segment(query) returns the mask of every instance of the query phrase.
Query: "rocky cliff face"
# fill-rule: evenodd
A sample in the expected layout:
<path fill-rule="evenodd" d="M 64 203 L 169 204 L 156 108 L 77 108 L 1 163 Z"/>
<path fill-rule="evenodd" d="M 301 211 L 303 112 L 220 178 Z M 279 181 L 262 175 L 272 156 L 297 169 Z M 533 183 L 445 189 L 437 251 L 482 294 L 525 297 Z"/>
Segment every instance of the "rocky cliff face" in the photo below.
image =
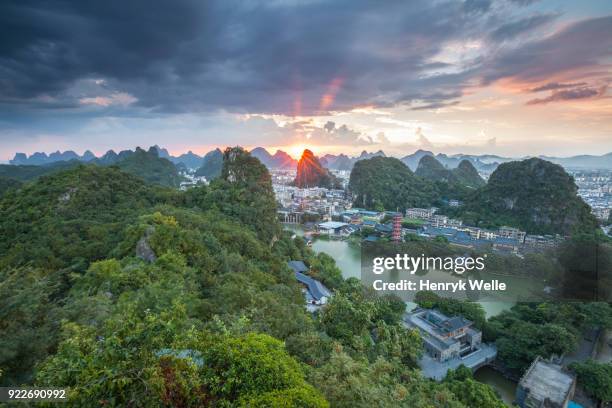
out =
<path fill-rule="evenodd" d="M 294 182 L 295 186 L 302 188 L 317 187 L 333 188 L 337 187 L 338 183 L 335 177 L 325 168 L 321 164 L 312 151 L 305 149 L 297 165 L 297 175 Z"/>

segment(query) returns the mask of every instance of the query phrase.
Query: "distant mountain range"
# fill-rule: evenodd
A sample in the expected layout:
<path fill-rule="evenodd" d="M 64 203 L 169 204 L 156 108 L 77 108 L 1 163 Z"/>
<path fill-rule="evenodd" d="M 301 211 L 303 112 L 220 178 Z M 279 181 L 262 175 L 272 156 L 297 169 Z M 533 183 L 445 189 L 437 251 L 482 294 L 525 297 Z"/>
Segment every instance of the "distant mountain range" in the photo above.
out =
<path fill-rule="evenodd" d="M 297 161 L 288 154 L 281 150 L 277 150 L 275 154 L 271 155 L 266 149 L 261 147 L 257 147 L 250 151 L 250 154 L 258 159 L 267 167 L 271 169 L 296 169 L 297 165 Z"/>
<path fill-rule="evenodd" d="M 10 165 L 0 165 L 0 178 L 7 184 L 6 180 L 12 180 L 20 182 L 24 182 L 35 179 L 41 176 L 70 168 L 79 166 L 82 162 L 102 166 L 114 165 L 126 172 L 137 176 L 150 183 L 168 186 L 178 187 L 182 179 L 177 170 L 177 166 L 165 157 L 160 157 L 160 149 L 156 146 L 152 146 L 148 150 L 144 150 L 137 146 L 135 150 L 126 150 L 116 153 L 111 150 L 99 158 L 94 157 L 88 161 L 82 158 L 87 157 L 87 153 L 80 157 L 73 152 L 57 152 L 47 156 L 43 153 L 37 153 L 26 159 L 38 164 L 16 164 L 14 159 Z M 59 157 L 64 157 L 70 159 L 50 161 Z M 17 162 L 24 157 L 16 154 Z"/>
<path fill-rule="evenodd" d="M 433 152 L 424 150 L 418 150 L 412 154 L 405 156 L 401 159 L 411 170 L 416 171 L 419 163 L 424 156 L 429 156 L 433 157 L 447 169 L 453 169 L 458 167 L 462 160 L 468 160 L 478 171 L 488 173 L 492 172 L 499 164 L 517 159 L 508 158 L 492 155 L 463 155 L 465 154 L 448 155 L 441 153 L 435 155 Z"/>
<path fill-rule="evenodd" d="M 481 173 L 491 173 L 501 163 L 529 158 L 525 157 L 514 158 L 488 154 L 480 155 L 457 154 L 449 155 L 442 153 L 435 154 L 426 150 L 418 150 L 413 153 L 400 158 L 412 171 L 416 171 L 419 162 L 423 156 L 432 156 L 445 167 L 449 169 L 457 168 L 462 160 L 467 160 Z M 82 156 L 70 150 L 63 152 L 57 151 L 48 155 L 43 152 L 37 152 L 29 156 L 23 153 L 16 153 L 10 164 L 21 165 L 43 165 L 61 161 L 75 160 L 89 162 L 98 158 L 88 149 Z M 602 155 L 580 155 L 568 157 L 538 156 L 540 158 L 560 165 L 568 169 L 605 169 L 612 170 L 612 152 Z M 273 155 L 262 147 L 255 147 L 250 153 L 270 169 L 297 169 L 297 161 L 284 151 L 278 149 Z M 345 154 L 334 155 L 328 154 L 318 158 L 322 166 L 334 170 L 351 170 L 357 161 L 379 156 L 386 157 L 384 151 L 371 152 L 363 151 L 359 156 L 351 157 Z M 158 151 L 159 158 L 165 158 L 177 165 L 182 165 L 191 169 L 200 169 L 204 163 L 204 157 L 190 151 L 179 156 L 171 156 L 166 149 L 156 145 L 152 147 Z M 110 150 L 98 159 L 104 163 L 109 163 L 119 158 L 125 151 L 118 153 Z"/>
<path fill-rule="evenodd" d="M 202 165 L 196 171 L 195 175 L 201 177 L 206 177 L 207 180 L 211 180 L 220 176 L 222 171 L 223 163 L 223 154 L 220 149 L 216 149 L 211 151 L 206 154 L 201 161 Z"/>
<path fill-rule="evenodd" d="M 60 161 L 64 161 L 77 160 L 87 162 L 96 159 L 96 157 L 92 152 L 88 150 L 81 156 L 75 152 L 70 150 L 63 152 L 58 151 L 55 152 L 48 155 L 43 152 L 37 152 L 29 156 L 24 153 L 16 153 L 13 159 L 8 163 L 15 165 L 44 165 Z"/>

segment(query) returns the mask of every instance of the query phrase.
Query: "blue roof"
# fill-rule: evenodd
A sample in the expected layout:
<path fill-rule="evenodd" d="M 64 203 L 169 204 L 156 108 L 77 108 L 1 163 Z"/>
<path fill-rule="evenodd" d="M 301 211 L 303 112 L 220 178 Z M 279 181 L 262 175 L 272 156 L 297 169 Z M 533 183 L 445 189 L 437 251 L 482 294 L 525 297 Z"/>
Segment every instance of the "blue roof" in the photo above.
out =
<path fill-rule="evenodd" d="M 430 235 L 437 236 L 439 235 L 444 236 L 453 236 L 458 232 L 454 229 L 446 227 L 429 227 L 424 231 Z"/>
<path fill-rule="evenodd" d="M 361 209 L 359 210 L 360 214 L 367 216 L 378 216 L 379 214 L 379 212 L 366 210 L 361 210 Z"/>
<path fill-rule="evenodd" d="M 458 231 L 456 235 L 456 238 L 463 239 L 471 239 L 471 238 L 470 234 L 464 231 Z"/>
<path fill-rule="evenodd" d="M 318 223 L 319 228 L 328 229 L 336 229 L 344 227 L 348 225 L 347 223 L 334 221 L 326 221 L 328 222 L 323 222 L 319 224 Z"/>
<path fill-rule="evenodd" d="M 384 233 L 389 233 L 393 231 L 393 229 L 391 226 L 383 224 L 375 224 L 377 225 L 375 227 L 376 231 Z"/>
<path fill-rule="evenodd" d="M 323 297 L 330 297 L 331 295 L 330 291 L 319 281 L 299 272 L 295 272 L 296 279 L 301 283 L 307 286 L 308 290 L 311 295 L 315 300 L 319 300 Z"/>
<path fill-rule="evenodd" d="M 516 246 L 518 245 L 518 241 L 515 239 L 509 238 L 497 237 L 492 241 L 497 244 L 510 245 Z"/>
<path fill-rule="evenodd" d="M 305 265 L 303 261 L 302 261 L 293 260 L 288 262 L 288 266 L 294 270 L 294 272 L 307 272 L 309 268 Z"/>
<path fill-rule="evenodd" d="M 379 238 L 376 236 L 368 236 L 363 240 L 369 242 L 374 242 L 378 241 Z"/>

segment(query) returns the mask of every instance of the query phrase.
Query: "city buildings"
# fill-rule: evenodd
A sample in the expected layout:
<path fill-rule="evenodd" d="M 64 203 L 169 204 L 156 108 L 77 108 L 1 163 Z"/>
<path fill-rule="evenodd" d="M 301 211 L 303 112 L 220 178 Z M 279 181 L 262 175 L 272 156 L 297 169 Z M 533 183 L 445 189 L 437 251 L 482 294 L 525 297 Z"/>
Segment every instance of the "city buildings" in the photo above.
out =
<path fill-rule="evenodd" d="M 434 207 L 429 208 L 408 208 L 406 211 L 406 217 L 410 219 L 414 219 L 427 220 L 431 219 L 435 213 L 438 209 Z"/>
<path fill-rule="evenodd" d="M 563 408 L 567 407 L 570 400 L 573 396 L 576 384 L 576 378 L 571 374 L 564 370 L 561 366 L 548 362 L 537 357 L 528 369 L 523 375 L 519 382 L 516 392 L 516 402 L 520 408 L 537 408 L 541 407 L 552 408 Z"/>
<path fill-rule="evenodd" d="M 352 197 L 342 189 L 329 189 L 317 187 L 311 188 L 300 188 L 290 185 L 295 177 L 295 170 L 270 170 L 275 196 L 279 206 L 279 218 L 281 222 L 293 223 L 314 222 L 322 220 L 331 220 L 335 218 L 339 218 L 344 211 L 352 207 Z"/>
<path fill-rule="evenodd" d="M 405 317 L 404 322 L 410 326 L 418 329 L 421 335 L 425 349 L 431 357 L 438 361 L 443 362 L 453 358 L 464 356 L 477 349 L 482 341 L 482 332 L 471 327 L 473 323 L 461 316 L 448 317 L 437 310 L 427 309 L 418 309 Z"/>
<path fill-rule="evenodd" d="M 180 190 L 184 191 L 192 187 L 205 184 L 209 184 L 209 181 L 203 176 L 195 176 L 195 170 L 191 169 L 182 169 L 179 173 L 185 180 L 180 183 Z"/>
<path fill-rule="evenodd" d="M 430 208 L 410 208 L 406 210 L 406 218 L 423 222 L 423 226 L 415 232 L 419 235 L 430 238 L 441 236 L 446 238 L 451 244 L 468 248 L 485 248 L 489 247 L 495 250 L 515 253 L 539 251 L 546 249 L 553 248 L 563 240 L 560 236 L 527 235 L 525 232 L 513 227 L 503 226 L 496 230 L 492 230 L 469 226 L 464 226 L 460 220 L 453 219 L 436 213 L 438 209 L 434 207 Z"/>
<path fill-rule="evenodd" d="M 494 361 L 497 355 L 496 345 L 483 343 L 481 331 L 473 327 L 473 323 L 461 316 L 449 317 L 437 310 L 427 309 L 416 309 L 410 313 L 406 313 L 403 318 L 404 325 L 408 328 L 419 330 L 426 351 L 418 361 L 424 377 L 433 379 L 438 381 L 442 380 L 450 369 L 456 369 L 462 365 L 474 371 L 481 367 Z"/>
<path fill-rule="evenodd" d="M 331 237 L 335 236 L 337 237 L 350 235 L 350 233 L 355 232 L 349 226 L 349 224 L 343 222 L 331 221 L 327 221 L 317 225 L 317 229 L 321 235 L 322 234 L 327 235 Z"/>
<path fill-rule="evenodd" d="M 583 170 L 570 172 L 574 178 L 578 189 L 578 194 L 592 209 L 593 214 L 602 222 L 606 224 L 609 219 L 612 206 L 612 171 L 608 170 Z"/>

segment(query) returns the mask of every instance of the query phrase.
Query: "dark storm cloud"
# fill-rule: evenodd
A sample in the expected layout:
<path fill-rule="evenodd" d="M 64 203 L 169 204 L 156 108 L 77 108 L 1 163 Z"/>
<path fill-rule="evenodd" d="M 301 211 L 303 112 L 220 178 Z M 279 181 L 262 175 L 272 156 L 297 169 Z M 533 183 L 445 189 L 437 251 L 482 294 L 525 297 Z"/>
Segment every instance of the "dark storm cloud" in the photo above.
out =
<path fill-rule="evenodd" d="M 608 20 L 591 20 L 572 26 L 556 36 L 502 54 L 501 58 L 450 61 L 437 58 L 448 45 L 485 37 L 497 41 L 546 23 L 547 16 L 536 16 L 524 19 L 505 15 L 511 22 L 488 34 L 487 22 L 496 9 L 489 0 L 393 1 L 386 2 L 345 0 L 331 2 L 313 1 L 222 1 L 176 0 L 171 2 L 135 0 L 120 3 L 89 0 L 0 1 L 0 105 L 13 111 L 59 107 L 95 114 L 96 109 L 146 108 L 159 113 L 194 112 L 222 109 L 231 112 L 276 113 L 304 115 L 343 110 L 359 105 L 391 106 L 402 103 L 413 108 L 443 106 L 454 103 L 475 78 L 483 78 L 484 82 L 515 75 L 545 75 L 561 68 L 597 63 L 601 55 L 609 55 L 610 39 L 600 37 L 610 25 Z M 542 57 L 551 48 L 554 58 Z M 568 41 L 568 50 L 561 44 Z"/>
<path fill-rule="evenodd" d="M 446 64 L 429 61 L 448 40 L 466 38 L 477 25 L 475 12 L 484 13 L 489 9 L 488 1 L 478 0 L 438 2 L 423 0 L 386 2 L 383 8 L 376 2 L 339 1 L 331 3 L 314 1 L 306 3 L 242 1 L 191 1 L 155 2 L 139 0 L 124 2 L 119 6 L 114 2 L 50 0 L 45 2 L 25 1 L 0 2 L 0 102 L 6 105 L 15 103 L 78 104 L 79 99 L 125 92 L 138 99 L 135 104 L 162 112 L 194 111 L 217 108 L 233 111 L 294 113 L 303 114 L 350 107 L 357 103 L 395 103 L 410 92 L 423 95 L 443 89 L 449 79 L 442 76 L 423 87 L 416 75 L 423 70 Z M 78 86 L 78 81 L 105 79 L 97 95 Z"/>
<path fill-rule="evenodd" d="M 540 40 L 534 41 L 509 50 L 486 63 L 482 70 L 482 77 L 485 84 L 503 78 L 511 78 L 518 81 L 531 82 L 545 81 L 555 75 L 560 74 L 570 75 L 574 72 L 581 69 L 598 69 L 607 70 L 603 65 L 604 61 L 612 56 L 612 16 L 583 20 L 570 25 L 553 35 Z"/>

